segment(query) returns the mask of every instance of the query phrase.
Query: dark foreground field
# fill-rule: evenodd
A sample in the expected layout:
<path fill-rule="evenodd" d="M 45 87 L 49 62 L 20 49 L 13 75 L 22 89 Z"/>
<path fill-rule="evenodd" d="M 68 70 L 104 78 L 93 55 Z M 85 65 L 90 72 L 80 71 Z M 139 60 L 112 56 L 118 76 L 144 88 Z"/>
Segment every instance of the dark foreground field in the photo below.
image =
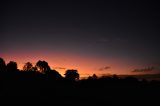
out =
<path fill-rule="evenodd" d="M 0 76 L 0 104 L 23 105 L 21 106 L 25 105 L 32 106 L 30 105 L 58 106 L 62 105 L 63 106 L 115 106 L 127 105 L 128 106 L 132 105 L 137 106 L 143 105 L 158 106 L 160 94 L 160 82 L 158 81 L 145 81 L 147 80 L 140 81 L 137 79 L 132 77 L 122 78 L 121 79 L 116 76 L 111 77 L 95 78 L 90 77 L 89 79 L 76 81 L 63 78 L 54 78 L 49 76 L 45 74 L 36 73 L 32 72 L 17 72 L 15 73 L 1 73 Z"/>

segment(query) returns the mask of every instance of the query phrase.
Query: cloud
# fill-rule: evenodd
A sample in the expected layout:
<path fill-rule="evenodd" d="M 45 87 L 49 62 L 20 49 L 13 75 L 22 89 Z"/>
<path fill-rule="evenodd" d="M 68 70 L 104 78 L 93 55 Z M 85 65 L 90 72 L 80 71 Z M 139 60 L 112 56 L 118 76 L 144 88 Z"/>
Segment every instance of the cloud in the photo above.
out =
<path fill-rule="evenodd" d="M 66 70 L 68 68 L 60 67 L 54 67 L 54 69 L 59 69 Z"/>
<path fill-rule="evenodd" d="M 107 66 L 99 68 L 99 71 L 105 71 L 111 68 L 112 67 Z"/>
<path fill-rule="evenodd" d="M 150 72 L 156 69 L 154 68 L 156 67 L 146 67 L 148 68 L 136 69 L 131 72 Z"/>

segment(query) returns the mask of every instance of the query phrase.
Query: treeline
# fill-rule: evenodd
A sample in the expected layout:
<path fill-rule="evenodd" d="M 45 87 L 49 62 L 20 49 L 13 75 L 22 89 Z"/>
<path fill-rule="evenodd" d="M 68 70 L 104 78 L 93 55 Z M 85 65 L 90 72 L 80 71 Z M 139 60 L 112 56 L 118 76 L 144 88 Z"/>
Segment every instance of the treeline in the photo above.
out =
<path fill-rule="evenodd" d="M 49 62 L 38 60 L 34 67 L 31 62 L 29 62 L 25 63 L 22 69 L 20 70 L 19 71 L 18 66 L 16 62 L 12 61 L 10 61 L 10 62 L 6 64 L 6 63 L 3 58 L 0 58 L 0 75 L 3 76 L 1 75 L 7 76 L 12 75 L 14 76 L 16 74 L 31 75 L 33 77 L 34 74 L 34 77 L 39 76 L 45 76 L 52 79 L 59 80 L 64 79 L 70 81 L 68 80 L 73 81 L 79 81 L 80 75 L 78 72 L 78 70 L 73 69 L 69 69 L 65 71 L 64 77 L 57 71 L 53 69 L 51 69 L 48 63 Z M 130 80 L 140 82 L 140 80 L 134 77 L 128 76 L 124 78 L 120 78 L 116 75 L 110 76 L 103 76 L 99 77 L 95 74 L 92 74 L 94 75 L 88 77 L 88 78 L 85 79 L 88 80 L 98 80 L 102 79 L 115 80 Z M 141 82 L 148 82 L 147 79 L 142 79 Z M 153 81 L 151 82 L 155 82 L 157 81 Z"/>
<path fill-rule="evenodd" d="M 144 79 L 139 81 L 137 78 L 131 77 L 119 78 L 117 75 L 109 76 L 98 77 L 94 74 L 86 79 L 80 80 L 79 78 L 80 76 L 77 70 L 66 70 L 64 77 L 59 74 L 56 70 L 51 69 L 46 61 L 38 61 L 34 67 L 32 63 L 28 62 L 24 65 L 23 70 L 18 70 L 16 62 L 11 61 L 6 64 L 4 59 L 0 58 L 0 100 L 4 99 L 4 97 L 7 97 L 6 101 L 11 100 L 16 98 L 16 101 L 25 101 L 25 103 L 30 103 L 31 97 L 33 101 L 36 105 L 42 103 L 40 102 L 50 103 L 53 105 L 57 104 L 57 106 L 61 105 L 78 106 L 98 106 L 123 105 L 129 102 L 135 105 L 142 105 L 151 103 L 151 105 L 155 105 L 156 101 L 158 100 L 157 96 L 160 96 L 160 81 L 148 81 Z M 7 99 L 10 97 L 14 97 L 15 98 Z M 126 106 L 131 105 L 130 103 Z"/>
<path fill-rule="evenodd" d="M 63 78 L 58 71 L 51 69 L 47 62 L 45 61 L 43 61 L 39 60 L 34 67 L 33 64 L 30 62 L 25 63 L 22 70 L 19 70 L 18 67 L 17 63 L 13 61 L 10 61 L 10 62 L 6 64 L 3 58 L 0 58 L 0 72 L 3 73 L 11 73 L 9 74 L 13 73 L 11 74 L 18 73 L 34 73 L 44 75 L 42 76 L 47 75 L 48 77 L 52 77 L 54 79 L 61 79 Z M 80 75 L 79 74 L 77 70 L 72 69 L 70 70 L 66 70 L 65 74 L 63 75 L 65 75 L 65 79 L 69 80 L 73 80 L 74 81 L 79 80 Z"/>

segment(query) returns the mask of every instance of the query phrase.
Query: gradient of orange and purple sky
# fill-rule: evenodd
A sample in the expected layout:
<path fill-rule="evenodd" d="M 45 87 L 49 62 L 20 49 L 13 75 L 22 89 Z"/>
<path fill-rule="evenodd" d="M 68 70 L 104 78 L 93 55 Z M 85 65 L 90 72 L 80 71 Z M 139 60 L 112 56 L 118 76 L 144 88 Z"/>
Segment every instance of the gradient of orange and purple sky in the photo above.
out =
<path fill-rule="evenodd" d="M 139 69 L 143 68 L 147 66 L 153 66 L 153 64 L 142 64 L 141 62 L 137 62 L 131 61 L 123 58 L 105 57 L 107 58 L 100 57 L 90 56 L 78 54 L 74 54 L 63 52 L 49 52 L 49 49 L 47 52 L 35 51 L 36 52 L 31 51 L 27 52 L 28 51 L 16 52 L 11 52 L 7 54 L 1 54 L 1 56 L 5 59 L 7 63 L 12 60 L 12 61 L 16 61 L 18 64 L 18 68 L 21 70 L 24 64 L 24 63 L 28 62 L 28 61 L 33 63 L 34 66 L 38 60 L 46 60 L 49 64 L 52 69 L 56 69 L 58 71 L 63 75 L 67 69 L 77 69 L 81 75 L 81 77 L 85 77 L 94 74 L 94 73 L 101 76 L 101 75 L 110 74 L 138 74 L 136 73 L 130 72 L 137 68 Z M 105 67 L 110 67 L 106 69 L 105 68 Z"/>
<path fill-rule="evenodd" d="M 126 0 L 122 1 L 116 0 L 112 1 L 91 1 L 87 0 L 77 1 L 73 0 L 65 1 L 57 1 L 39 0 L 38 2 L 34 0 L 22 0 L 20 1 L 9 1 L 11 2 L 4 1 L 3 8 L 1 24 L 2 28 L 0 31 L 0 57 L 4 58 L 8 62 L 11 60 L 18 62 L 19 68 L 22 68 L 23 64 L 29 61 L 35 64 L 39 60 L 46 60 L 52 68 L 60 67 L 65 69 L 57 69 L 63 74 L 66 68 L 67 69 L 78 69 L 82 76 L 95 73 L 100 75 L 109 73 L 114 74 L 136 74 L 131 71 L 138 68 L 139 69 L 152 66 L 160 66 L 160 36 L 159 26 L 160 22 L 159 4 L 151 1 L 139 1 L 133 0 L 130 1 Z M 111 68 L 104 68 L 109 67 Z"/>

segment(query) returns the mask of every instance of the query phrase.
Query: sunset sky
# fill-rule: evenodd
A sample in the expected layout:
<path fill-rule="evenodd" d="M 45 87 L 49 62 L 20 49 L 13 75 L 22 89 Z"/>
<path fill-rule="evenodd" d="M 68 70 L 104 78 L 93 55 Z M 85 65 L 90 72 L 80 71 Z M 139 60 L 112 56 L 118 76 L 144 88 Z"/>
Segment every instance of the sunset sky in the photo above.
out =
<path fill-rule="evenodd" d="M 131 72 L 135 69 L 142 69 L 148 67 L 157 67 L 154 71 L 148 73 L 159 73 L 160 61 L 160 32 L 159 28 L 160 22 L 160 14 L 159 12 L 160 8 L 158 3 L 151 1 L 129 0 L 122 1 L 120 0 L 90 0 L 61 0 L 56 2 L 45 0 L 22 0 L 16 1 L 5 1 L 1 7 L 3 12 L 2 14 L 0 36 L 0 55 L 7 63 L 11 60 L 17 62 L 20 69 L 28 60 L 34 64 L 39 60 L 44 60 L 48 62 L 51 67 L 57 70 L 63 75 L 66 69 L 77 69 L 82 76 L 92 75 L 94 73 L 99 75 L 106 74 L 138 74 Z"/>

